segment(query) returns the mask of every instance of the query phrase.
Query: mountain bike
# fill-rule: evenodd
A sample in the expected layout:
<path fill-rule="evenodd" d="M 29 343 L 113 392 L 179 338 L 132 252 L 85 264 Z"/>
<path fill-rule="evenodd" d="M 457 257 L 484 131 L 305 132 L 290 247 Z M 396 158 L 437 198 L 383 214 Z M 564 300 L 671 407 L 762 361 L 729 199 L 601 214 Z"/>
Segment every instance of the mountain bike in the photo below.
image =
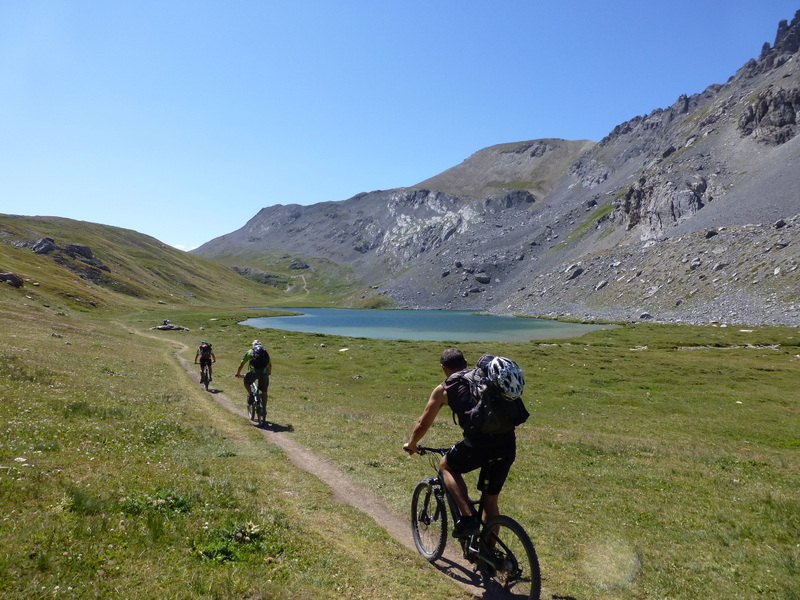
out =
<path fill-rule="evenodd" d="M 209 372 L 209 367 L 207 363 L 201 361 L 201 365 L 200 384 L 204 386 L 205 391 L 208 391 L 210 381 Z"/>
<path fill-rule="evenodd" d="M 541 589 L 540 567 L 534 546 L 524 529 L 517 521 L 501 514 L 484 521 L 484 493 L 478 501 L 470 500 L 480 519 L 480 528 L 478 534 L 462 539 L 455 538 L 460 542 L 464 558 L 472 564 L 482 577 L 487 588 L 494 586 L 501 588 L 506 597 L 539 600 Z M 416 484 L 411 501 L 411 520 L 412 534 L 417 551 L 430 562 L 438 560 L 444 552 L 448 533 L 448 508 L 453 524 L 460 515 L 454 500 L 445 486 L 439 464 L 439 458 L 448 452 L 449 448 L 417 447 L 419 455 L 428 455 L 436 476 L 423 479 Z"/>
<path fill-rule="evenodd" d="M 247 405 L 248 417 L 255 422 L 257 420 L 259 425 L 263 425 L 266 421 L 266 403 L 263 392 L 258 386 L 258 380 L 256 379 L 250 384 L 250 392 Z"/>

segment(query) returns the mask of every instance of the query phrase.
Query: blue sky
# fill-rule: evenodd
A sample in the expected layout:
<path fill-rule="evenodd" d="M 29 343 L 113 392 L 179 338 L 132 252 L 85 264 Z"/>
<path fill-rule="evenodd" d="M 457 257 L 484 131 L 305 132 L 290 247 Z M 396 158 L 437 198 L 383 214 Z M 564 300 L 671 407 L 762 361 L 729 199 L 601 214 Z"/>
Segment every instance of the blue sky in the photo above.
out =
<path fill-rule="evenodd" d="M 414 185 L 457 164 L 476 151 L 494 144 L 549 137 L 599 140 L 620 123 L 727 80 L 744 62 L 759 55 L 763 42 L 773 43 L 779 20 L 791 20 L 800 3 L 780 0 L 674 0 L 668 3 L 634 1 L 434 0 L 262 0 L 190 1 L 0 0 L 0 213 L 58 216 L 130 228 L 186 250 L 241 227 L 264 206 L 342 200 L 364 191 Z"/>

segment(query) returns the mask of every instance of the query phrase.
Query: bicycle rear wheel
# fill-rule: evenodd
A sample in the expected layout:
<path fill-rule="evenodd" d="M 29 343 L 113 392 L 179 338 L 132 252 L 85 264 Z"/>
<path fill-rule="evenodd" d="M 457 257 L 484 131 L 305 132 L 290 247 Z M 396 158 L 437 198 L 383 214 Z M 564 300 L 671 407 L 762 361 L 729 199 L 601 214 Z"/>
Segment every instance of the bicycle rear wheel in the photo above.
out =
<path fill-rule="evenodd" d="M 208 372 L 206 368 L 201 369 L 201 377 L 200 381 L 206 391 L 208 391 L 209 381 Z"/>
<path fill-rule="evenodd" d="M 483 554 L 489 557 L 490 564 L 484 564 L 481 569 L 487 586 L 495 585 L 503 589 L 505 597 L 535 600 L 539 600 L 541 591 L 541 578 L 538 558 L 532 542 L 522 526 L 511 518 L 501 515 L 492 518 L 486 523 L 481 534 L 481 549 Z"/>
<path fill-rule="evenodd" d="M 447 535 L 447 516 L 446 509 L 443 499 L 435 493 L 431 480 L 426 479 L 418 482 L 413 492 L 411 503 L 411 519 L 412 535 L 416 547 L 419 553 L 431 563 L 441 557 L 445 548 Z"/>
<path fill-rule="evenodd" d="M 259 392 L 255 403 L 257 416 L 258 418 L 259 424 L 264 424 L 266 421 L 266 403 L 263 394 Z"/>

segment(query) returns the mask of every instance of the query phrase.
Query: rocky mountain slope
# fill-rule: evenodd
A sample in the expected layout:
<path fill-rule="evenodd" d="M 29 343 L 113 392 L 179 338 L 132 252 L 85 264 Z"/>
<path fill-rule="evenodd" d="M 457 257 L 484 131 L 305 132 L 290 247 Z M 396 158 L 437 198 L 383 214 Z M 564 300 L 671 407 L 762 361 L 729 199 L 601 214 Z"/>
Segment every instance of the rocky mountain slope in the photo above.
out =
<path fill-rule="evenodd" d="M 401 307 L 481 309 L 499 313 L 568 316 L 598 319 L 652 319 L 673 321 L 800 324 L 800 75 L 800 10 L 790 22 L 780 22 L 776 38 L 725 83 L 711 85 L 701 93 L 680 97 L 673 105 L 620 124 L 599 143 L 549 139 L 506 144 L 484 149 L 438 176 L 406 188 L 360 194 L 347 200 L 310 205 L 278 205 L 263 209 L 241 229 L 211 241 L 194 252 L 243 269 L 265 252 L 324 258 L 351 270 L 363 284 L 360 301 L 387 299 Z"/>

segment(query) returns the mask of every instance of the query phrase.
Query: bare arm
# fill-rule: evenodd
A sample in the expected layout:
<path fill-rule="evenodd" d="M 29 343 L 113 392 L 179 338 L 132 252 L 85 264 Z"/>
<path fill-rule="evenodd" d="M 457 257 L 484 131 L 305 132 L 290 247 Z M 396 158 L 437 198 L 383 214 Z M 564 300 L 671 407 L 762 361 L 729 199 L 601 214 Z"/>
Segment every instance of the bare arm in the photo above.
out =
<path fill-rule="evenodd" d="M 243 359 L 238 367 L 235 377 L 237 377 L 237 378 L 241 376 L 241 372 L 245 364 L 249 362 L 249 353 L 246 353 Z"/>
<path fill-rule="evenodd" d="M 433 423 L 441 407 L 447 404 L 447 393 L 441 384 L 433 390 L 426 406 L 414 427 L 409 441 L 402 448 L 411 455 L 417 452 L 417 444 L 425 435 Z"/>

